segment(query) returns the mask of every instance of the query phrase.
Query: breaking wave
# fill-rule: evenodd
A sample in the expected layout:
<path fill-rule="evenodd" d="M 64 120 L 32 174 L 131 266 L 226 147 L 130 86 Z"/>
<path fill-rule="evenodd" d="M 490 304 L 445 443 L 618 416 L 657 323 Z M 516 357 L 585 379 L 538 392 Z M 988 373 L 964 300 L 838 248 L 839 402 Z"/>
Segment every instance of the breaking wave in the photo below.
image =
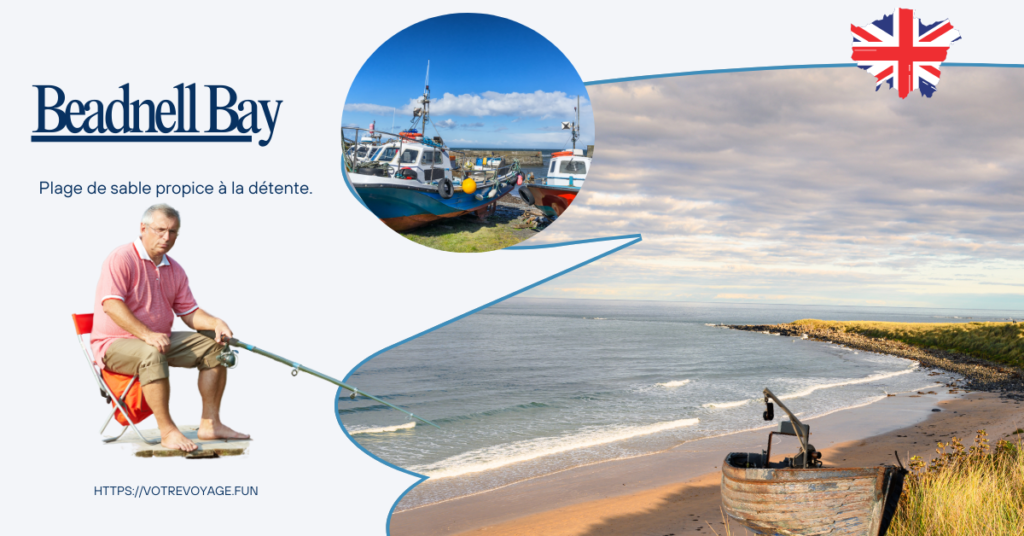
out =
<path fill-rule="evenodd" d="M 455 477 L 471 473 L 491 470 L 517 463 L 578 449 L 591 447 L 698 424 L 700 419 L 692 418 L 658 423 L 641 426 L 604 428 L 574 432 L 563 436 L 539 438 L 477 449 L 445 459 L 435 463 L 409 467 L 410 470 L 427 476 L 434 480 Z"/>
<path fill-rule="evenodd" d="M 674 388 L 684 386 L 691 382 L 688 378 L 683 380 L 679 380 L 662 383 L 657 383 L 656 386 L 666 388 Z"/>
<path fill-rule="evenodd" d="M 787 400 L 807 396 L 818 390 L 857 384 L 868 383 L 909 373 L 917 370 L 919 364 L 915 363 L 910 367 L 900 371 L 878 374 L 863 378 L 827 384 L 814 385 L 790 394 L 779 396 L 780 399 Z"/>
<path fill-rule="evenodd" d="M 702 407 L 709 408 L 721 409 L 730 408 L 741 406 L 749 403 L 752 399 L 747 399 L 738 401 L 726 402 L 707 403 L 702 405 Z"/>
<path fill-rule="evenodd" d="M 353 430 L 349 430 L 349 435 L 385 433 L 394 432 L 401 430 L 413 429 L 416 425 L 415 421 L 399 425 L 380 427 L 372 427 Z"/>

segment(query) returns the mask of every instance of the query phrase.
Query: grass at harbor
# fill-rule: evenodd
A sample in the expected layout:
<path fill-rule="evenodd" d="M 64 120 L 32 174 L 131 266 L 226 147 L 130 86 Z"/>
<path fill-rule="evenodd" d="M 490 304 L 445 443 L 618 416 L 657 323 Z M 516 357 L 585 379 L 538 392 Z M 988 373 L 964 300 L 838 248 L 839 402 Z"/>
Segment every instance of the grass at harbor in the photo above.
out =
<path fill-rule="evenodd" d="M 519 243 L 539 232 L 537 228 L 517 228 L 515 221 L 508 221 L 502 218 L 493 216 L 482 222 L 475 216 L 469 215 L 441 221 L 404 233 L 405 237 L 412 241 L 435 249 L 452 252 L 483 252 L 497 250 Z"/>
<path fill-rule="evenodd" d="M 997 322 L 943 323 L 904 323 L 861 321 L 825 321 L 813 319 L 796 320 L 793 325 L 808 327 L 814 329 L 836 329 L 869 337 L 890 339 L 921 347 L 957 352 L 988 361 L 1024 368 L 1024 323 Z"/>
<path fill-rule="evenodd" d="M 938 457 L 926 464 L 915 456 L 911 461 L 911 472 L 907 477 L 898 508 L 888 532 L 889 536 L 924 536 L 954 534 L 982 534 L 996 536 L 1019 536 L 1024 530 L 1024 451 L 1020 437 L 1024 430 L 1017 429 L 1017 439 L 998 441 L 994 449 L 990 448 L 985 431 L 978 430 L 974 446 L 965 447 L 956 436 L 948 443 L 938 443 Z"/>

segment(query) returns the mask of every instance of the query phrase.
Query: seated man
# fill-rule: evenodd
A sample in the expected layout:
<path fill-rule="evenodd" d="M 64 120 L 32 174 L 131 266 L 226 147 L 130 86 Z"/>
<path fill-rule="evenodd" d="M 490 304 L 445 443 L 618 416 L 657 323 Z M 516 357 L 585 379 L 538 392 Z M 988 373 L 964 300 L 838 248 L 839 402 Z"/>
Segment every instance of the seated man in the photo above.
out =
<path fill-rule="evenodd" d="M 180 432 L 169 414 L 169 366 L 199 368 L 198 386 L 203 402 L 198 438 L 203 439 L 245 439 L 250 436 L 236 432 L 221 422 L 219 413 L 228 370 L 216 360 L 223 344 L 234 335 L 226 323 L 199 308 L 190 290 L 188 279 L 181 265 L 166 255 L 175 244 L 180 226 L 180 216 L 176 210 L 164 203 L 147 208 L 142 218 L 139 238 L 114 250 L 103 263 L 96 294 L 91 345 L 97 364 L 113 372 L 129 375 L 138 374 L 144 398 L 153 411 L 164 447 L 190 452 L 196 450 L 197 446 Z M 176 314 L 189 327 L 196 330 L 213 330 L 217 339 L 190 332 L 170 332 Z"/>

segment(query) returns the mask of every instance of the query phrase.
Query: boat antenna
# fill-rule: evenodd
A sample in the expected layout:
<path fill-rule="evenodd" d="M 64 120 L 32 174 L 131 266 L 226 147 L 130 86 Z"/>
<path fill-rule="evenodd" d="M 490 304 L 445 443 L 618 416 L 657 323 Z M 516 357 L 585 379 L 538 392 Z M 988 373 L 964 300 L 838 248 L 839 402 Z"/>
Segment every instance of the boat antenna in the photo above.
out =
<path fill-rule="evenodd" d="M 562 122 L 562 130 L 571 130 L 571 139 L 573 146 L 573 154 L 575 154 L 575 148 L 576 142 L 579 138 L 579 110 L 580 96 L 577 96 L 577 106 L 573 109 L 576 114 L 575 122 Z"/>
<path fill-rule="evenodd" d="M 575 109 L 576 115 L 576 120 L 573 131 L 572 135 L 573 145 L 573 153 L 575 156 L 575 148 L 576 142 L 579 137 L 580 125 L 579 127 L 580 116 L 579 107 L 580 101 L 580 97 L 578 94 L 577 99 L 577 105 Z"/>
<path fill-rule="evenodd" d="M 423 126 L 422 130 L 425 137 L 427 129 L 427 124 L 429 113 L 429 104 L 430 100 L 429 95 L 429 70 L 430 62 L 428 59 L 427 66 L 425 82 L 425 87 L 423 99 L 424 106 L 423 111 Z"/>

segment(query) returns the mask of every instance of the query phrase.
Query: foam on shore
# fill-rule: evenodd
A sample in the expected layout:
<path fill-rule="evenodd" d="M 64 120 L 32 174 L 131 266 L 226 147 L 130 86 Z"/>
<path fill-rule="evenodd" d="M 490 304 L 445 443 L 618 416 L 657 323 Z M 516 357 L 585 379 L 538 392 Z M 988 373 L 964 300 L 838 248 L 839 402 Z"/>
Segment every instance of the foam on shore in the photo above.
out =
<path fill-rule="evenodd" d="M 707 403 L 702 405 L 702 407 L 707 408 L 721 409 L 737 407 L 750 403 L 751 399 L 746 399 L 738 401 L 726 402 Z"/>
<path fill-rule="evenodd" d="M 413 471 L 427 476 L 434 480 L 455 477 L 471 473 L 492 470 L 505 466 L 578 449 L 591 447 L 698 424 L 700 419 L 691 418 L 640 426 L 603 428 L 555 437 L 539 438 L 477 449 L 445 459 L 435 463 L 409 467 Z"/>
<path fill-rule="evenodd" d="M 912 366 L 906 369 L 899 371 L 878 374 L 862 378 L 849 380 L 842 382 L 814 385 L 803 389 L 794 393 L 779 396 L 780 399 L 785 400 L 793 399 L 807 396 L 818 390 L 858 384 L 867 383 L 905 374 L 913 372 L 920 367 L 915 361 Z"/>
<path fill-rule="evenodd" d="M 402 430 L 413 429 L 416 425 L 415 421 L 404 424 L 391 426 L 366 428 L 353 430 L 349 430 L 349 435 L 369 434 L 388 433 Z"/>

